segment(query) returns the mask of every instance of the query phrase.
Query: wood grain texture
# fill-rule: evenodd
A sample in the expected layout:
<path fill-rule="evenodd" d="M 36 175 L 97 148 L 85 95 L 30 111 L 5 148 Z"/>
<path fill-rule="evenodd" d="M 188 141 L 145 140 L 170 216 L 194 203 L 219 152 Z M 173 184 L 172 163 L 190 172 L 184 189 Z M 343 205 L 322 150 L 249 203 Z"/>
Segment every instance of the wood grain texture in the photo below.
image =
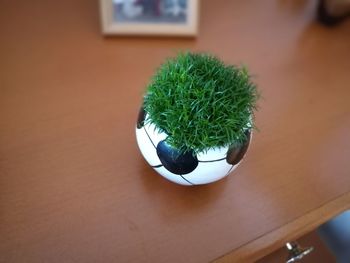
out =
<path fill-rule="evenodd" d="M 157 38 L 103 38 L 99 29 L 98 0 L 30 1 L 19 0 L 0 2 L 0 262 L 187 262 L 209 262 L 286 226 L 350 191 L 349 163 L 350 149 L 349 89 L 350 73 L 350 26 L 349 21 L 334 29 L 327 29 L 314 22 L 315 1 L 202 1 L 199 35 L 197 39 Z M 261 132 L 256 132 L 244 161 L 230 177 L 215 184 L 193 188 L 174 185 L 158 176 L 144 161 L 136 146 L 134 130 L 143 90 L 155 68 L 166 58 L 183 49 L 213 52 L 229 63 L 245 63 L 254 74 L 263 97 L 255 120 Z M 269 240 L 272 246 L 291 233 L 283 231 Z M 325 220 L 338 209 L 328 209 L 320 221 Z M 263 252 L 251 251 L 259 256 Z"/>

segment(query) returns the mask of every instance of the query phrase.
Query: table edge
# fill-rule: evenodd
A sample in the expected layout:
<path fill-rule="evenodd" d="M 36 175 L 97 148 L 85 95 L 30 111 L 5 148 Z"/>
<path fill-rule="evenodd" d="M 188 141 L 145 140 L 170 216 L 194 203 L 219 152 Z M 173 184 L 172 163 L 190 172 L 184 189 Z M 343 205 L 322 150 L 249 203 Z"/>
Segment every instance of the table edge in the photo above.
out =
<path fill-rule="evenodd" d="M 249 262 L 253 262 L 267 255 L 284 246 L 286 242 L 295 240 L 307 233 L 313 230 L 338 214 L 350 208 L 350 192 L 347 192 L 331 200 L 317 208 L 312 210 L 280 227 L 272 230 L 269 232 L 239 247 L 211 262 L 218 263 Z"/>

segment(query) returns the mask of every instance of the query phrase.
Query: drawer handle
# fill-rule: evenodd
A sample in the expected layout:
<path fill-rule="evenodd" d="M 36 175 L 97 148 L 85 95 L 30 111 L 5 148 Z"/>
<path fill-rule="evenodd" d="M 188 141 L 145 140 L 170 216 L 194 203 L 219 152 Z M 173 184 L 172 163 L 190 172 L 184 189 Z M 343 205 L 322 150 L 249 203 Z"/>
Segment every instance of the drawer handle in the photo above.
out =
<path fill-rule="evenodd" d="M 286 263 L 291 263 L 296 262 L 300 260 L 305 256 L 308 255 L 312 250 L 313 252 L 313 247 L 303 248 L 302 248 L 297 242 L 294 241 L 286 243 L 286 247 L 289 253 L 288 257 L 287 258 Z"/>

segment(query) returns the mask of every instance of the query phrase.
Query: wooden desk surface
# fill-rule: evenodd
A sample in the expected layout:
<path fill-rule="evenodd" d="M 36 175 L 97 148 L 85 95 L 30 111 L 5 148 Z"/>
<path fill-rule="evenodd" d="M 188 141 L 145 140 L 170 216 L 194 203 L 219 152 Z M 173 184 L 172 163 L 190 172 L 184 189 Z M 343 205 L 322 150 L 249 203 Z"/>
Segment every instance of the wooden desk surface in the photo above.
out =
<path fill-rule="evenodd" d="M 198 39 L 164 38 L 104 38 L 100 36 L 97 0 L 57 1 L 2 1 L 0 7 L 0 262 L 167 262 L 250 261 L 279 246 L 288 238 L 294 238 L 350 206 L 350 136 L 350 20 L 335 29 L 327 29 L 314 22 L 315 1 L 202 1 L 200 33 Z M 167 57 L 182 49 L 213 52 L 229 63 L 246 63 L 254 74 L 263 96 L 256 118 L 260 132 L 255 133 L 253 143 L 242 165 L 228 178 L 212 185 L 197 187 L 183 187 L 167 182 L 146 165 L 136 146 L 134 131 L 135 121 L 144 88 L 155 68 Z"/>

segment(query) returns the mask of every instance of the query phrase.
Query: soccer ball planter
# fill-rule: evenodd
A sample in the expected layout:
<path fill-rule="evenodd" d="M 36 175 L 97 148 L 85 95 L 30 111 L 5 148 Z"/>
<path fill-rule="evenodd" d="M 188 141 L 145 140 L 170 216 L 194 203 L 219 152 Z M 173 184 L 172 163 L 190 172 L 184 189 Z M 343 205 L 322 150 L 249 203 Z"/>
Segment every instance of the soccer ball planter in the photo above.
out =
<path fill-rule="evenodd" d="M 154 170 L 167 179 L 175 183 L 183 185 L 199 185 L 211 183 L 224 178 L 238 166 L 246 153 L 251 140 L 253 124 L 252 119 L 252 111 L 255 107 L 257 96 L 256 87 L 251 83 L 245 70 L 225 65 L 215 57 L 209 55 L 185 53 L 180 55 L 176 58 L 168 61 L 158 72 L 146 93 L 143 105 L 139 113 L 136 128 L 136 137 L 139 148 L 144 158 Z M 201 70 L 203 65 L 212 65 L 211 69 L 217 69 L 216 74 L 208 74 Z M 203 75 L 210 79 L 214 85 L 206 85 L 207 81 Z M 224 82 L 220 86 L 216 85 L 222 78 Z M 233 100 L 239 101 L 241 104 L 237 106 Z M 186 85 L 190 80 L 193 86 Z M 227 70 L 220 75 L 220 70 Z M 234 92 L 238 85 L 239 92 Z M 186 75 L 180 74 L 186 71 Z"/>
<path fill-rule="evenodd" d="M 206 152 L 195 155 L 193 151 L 184 153 L 172 147 L 166 142 L 167 134 L 163 132 L 159 132 L 153 124 L 145 124 L 146 112 L 141 108 L 137 124 L 136 133 L 137 143 L 142 154 L 151 167 L 152 167 L 161 175 L 172 182 L 183 185 L 199 185 L 214 182 L 225 177 L 237 167 L 247 151 L 251 137 L 251 132 L 247 131 L 248 140 L 242 145 L 238 147 L 233 146 L 223 147 L 219 147 L 211 149 Z"/>

